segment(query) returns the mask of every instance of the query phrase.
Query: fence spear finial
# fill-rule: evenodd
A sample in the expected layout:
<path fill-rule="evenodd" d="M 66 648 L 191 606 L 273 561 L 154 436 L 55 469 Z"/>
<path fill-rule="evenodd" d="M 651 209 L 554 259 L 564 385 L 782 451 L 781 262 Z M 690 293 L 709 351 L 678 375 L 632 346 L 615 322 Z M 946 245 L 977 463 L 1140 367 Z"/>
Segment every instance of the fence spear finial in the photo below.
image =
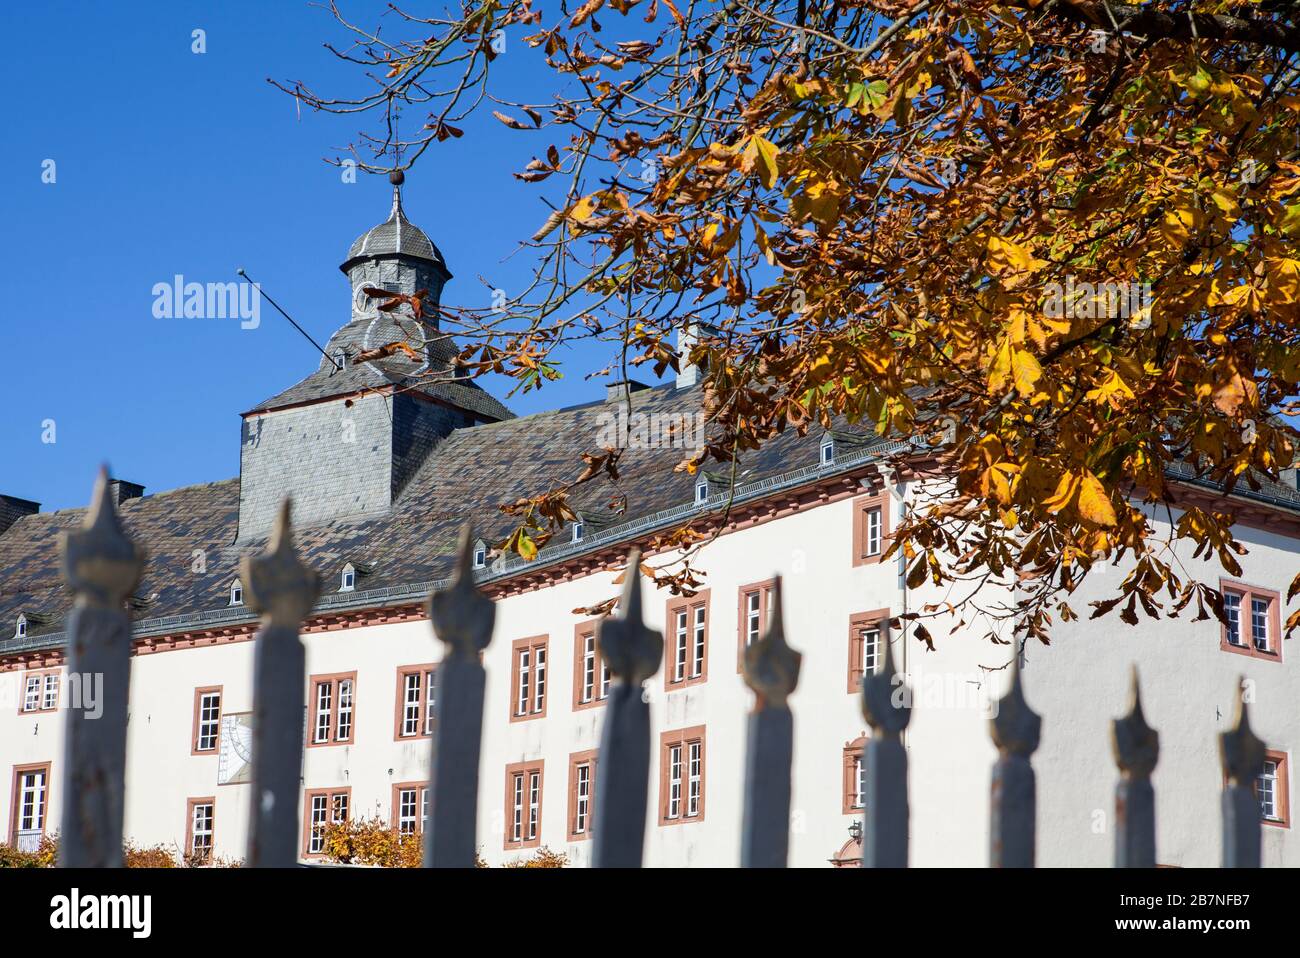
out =
<path fill-rule="evenodd" d="M 473 565 L 474 538 L 471 525 L 467 522 L 461 529 L 455 570 L 451 584 L 447 588 L 434 593 L 430 600 L 430 619 L 436 635 L 447 645 L 452 656 L 474 660 L 490 643 L 494 626 L 495 610 L 493 602 L 482 594 L 474 582 Z"/>
<path fill-rule="evenodd" d="M 1126 715 L 1112 722 L 1112 741 L 1116 763 L 1122 772 L 1130 777 L 1144 777 L 1150 775 L 1157 763 L 1159 751 L 1159 734 L 1147 724 L 1142 707 L 1137 666 L 1133 665 L 1131 673 L 1130 696 L 1130 707 Z"/>
<path fill-rule="evenodd" d="M 991 721 L 992 740 L 1001 752 L 1027 756 L 1033 753 L 1038 747 L 1041 729 L 1041 717 L 1030 708 L 1024 696 L 1020 655 L 1018 648 L 1012 662 L 1012 683 L 1006 695 L 998 701 L 998 712 Z"/>
<path fill-rule="evenodd" d="M 883 735 L 898 735 L 906 728 L 910 720 L 909 694 L 898 679 L 890 644 L 886 638 L 881 670 L 876 673 L 864 673 L 861 680 L 862 698 L 862 712 L 868 724 L 875 730 Z M 903 693 L 901 702 L 894 702 L 895 691 Z"/>
<path fill-rule="evenodd" d="M 638 686 L 655 673 L 662 657 L 664 644 L 662 635 L 647 627 L 643 622 L 640 561 L 641 551 L 634 549 L 629 555 L 625 572 L 624 588 L 617 616 L 605 618 L 600 624 L 597 641 L 600 653 L 613 675 L 632 686 Z"/>
<path fill-rule="evenodd" d="M 1238 681 L 1234 728 L 1219 735 L 1221 763 L 1227 783 L 1221 796 L 1222 824 L 1222 862 L 1224 867 L 1260 867 L 1262 863 L 1262 833 L 1260 799 L 1256 791 L 1257 778 L 1263 773 L 1266 756 L 1266 744 L 1255 735 L 1250 725 L 1248 705 L 1242 692 L 1243 676 Z"/>
<path fill-rule="evenodd" d="M 1230 781 L 1236 784 L 1254 786 L 1255 781 L 1262 772 L 1266 755 L 1266 744 L 1255 735 L 1250 725 L 1248 705 L 1243 696 L 1238 693 L 1234 726 L 1231 730 L 1220 734 L 1220 748 L 1223 770 Z"/>
<path fill-rule="evenodd" d="M 1154 867 L 1156 863 L 1155 799 L 1150 777 L 1158 759 L 1158 733 L 1147 725 L 1142 709 L 1137 667 L 1133 665 L 1131 673 L 1130 704 L 1128 714 L 1112 722 L 1112 743 L 1116 762 L 1121 772 L 1115 794 L 1115 863 L 1117 867 Z"/>
<path fill-rule="evenodd" d="M 782 604 L 781 579 L 778 575 L 774 582 L 773 608 L 766 633 L 745 649 L 743 660 L 744 680 L 757 695 L 761 707 L 785 707 L 789 696 L 797 684 L 801 665 L 802 655 L 787 644 L 784 632 Z"/>
<path fill-rule="evenodd" d="M 318 573 L 301 562 L 294 547 L 290 500 L 286 497 L 281 503 L 266 553 L 259 556 L 245 556 L 240 559 L 240 574 L 248 593 L 248 605 L 272 624 L 289 628 L 295 631 L 310 612 L 320 594 L 320 578 Z"/>
<path fill-rule="evenodd" d="M 138 584 L 145 560 L 143 550 L 125 535 L 115 508 L 109 485 L 109 474 L 106 466 L 101 466 L 92 496 L 92 501 L 80 529 L 63 534 L 59 540 L 66 580 L 75 593 L 77 604 L 117 609 Z"/>

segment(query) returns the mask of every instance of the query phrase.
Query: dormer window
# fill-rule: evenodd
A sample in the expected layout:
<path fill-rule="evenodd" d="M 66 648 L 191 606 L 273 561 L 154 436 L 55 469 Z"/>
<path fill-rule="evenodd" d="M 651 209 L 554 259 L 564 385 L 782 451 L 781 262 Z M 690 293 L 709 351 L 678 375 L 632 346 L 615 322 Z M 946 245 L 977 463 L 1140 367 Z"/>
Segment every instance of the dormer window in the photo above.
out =
<path fill-rule="evenodd" d="M 485 568 L 486 564 L 487 549 L 486 544 L 483 540 L 477 540 L 474 546 L 472 563 L 474 569 L 480 569 Z"/>
<path fill-rule="evenodd" d="M 695 488 L 695 504 L 702 504 L 706 502 L 709 497 L 709 485 L 707 479 L 702 478 L 697 481 Z"/>
<path fill-rule="evenodd" d="M 347 353 L 342 349 L 336 349 L 333 353 L 333 359 L 337 369 L 339 372 L 347 368 Z"/>
<path fill-rule="evenodd" d="M 820 461 L 821 465 L 831 465 L 834 461 L 834 442 L 833 437 L 828 434 L 822 438 L 820 446 Z"/>
<path fill-rule="evenodd" d="M 230 606 L 240 606 L 244 605 L 244 597 L 242 585 L 239 580 L 235 580 L 232 584 L 230 590 Z"/>
<path fill-rule="evenodd" d="M 353 565 L 349 563 L 342 569 L 340 592 L 349 592 L 355 590 L 356 576 L 356 571 Z"/>
<path fill-rule="evenodd" d="M 15 638 L 26 638 L 28 630 L 28 621 L 25 615 L 20 614 L 17 618 L 16 625 Z"/>
<path fill-rule="evenodd" d="M 576 543 L 582 540 L 584 533 L 584 523 L 581 521 L 576 521 L 572 527 L 572 542 Z"/>

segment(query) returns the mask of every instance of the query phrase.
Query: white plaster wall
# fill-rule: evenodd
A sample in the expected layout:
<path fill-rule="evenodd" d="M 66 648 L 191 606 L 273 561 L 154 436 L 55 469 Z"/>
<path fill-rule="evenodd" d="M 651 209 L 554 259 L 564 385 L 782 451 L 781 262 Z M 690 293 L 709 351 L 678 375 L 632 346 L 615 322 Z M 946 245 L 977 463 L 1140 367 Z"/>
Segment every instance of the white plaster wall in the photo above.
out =
<path fill-rule="evenodd" d="M 708 682 L 665 695 L 661 671 L 648 684 L 653 733 L 646 844 L 647 865 L 738 864 L 745 719 L 753 699 L 736 670 L 739 587 L 780 574 L 784 577 L 788 640 L 805 655 L 800 683 L 791 699 L 796 728 L 791 864 L 820 867 L 845 843 L 851 818 L 841 812 L 842 748 L 865 730 L 857 696 L 846 691 L 849 616 L 870 609 L 902 610 L 897 565 L 851 566 L 851 502 L 846 499 L 729 534 L 706 546 L 699 561 L 711 591 Z M 1042 745 L 1034 759 L 1039 785 L 1039 862 L 1044 865 L 1107 865 L 1113 840 L 1108 821 L 1116 772 L 1110 756 L 1109 721 L 1124 711 L 1128 663 L 1141 665 L 1148 719 L 1163 735 L 1156 780 L 1161 863 L 1212 866 L 1219 858 L 1217 733 L 1228 725 L 1237 674 L 1256 679 L 1255 727 L 1271 745 L 1293 752 L 1300 737 L 1300 688 L 1288 648 L 1281 666 L 1220 651 L 1217 622 L 1193 623 L 1185 618 L 1128 628 L 1116 618 L 1058 628 L 1051 648 L 1029 648 L 1025 676 L 1029 703 L 1044 716 Z M 572 612 L 617 594 L 608 572 L 501 600 L 493 642 L 485 655 L 488 682 L 480 779 L 479 843 L 491 865 L 520 856 L 503 848 L 506 764 L 539 758 L 545 762 L 541 842 L 587 864 L 591 842 L 566 842 L 569 753 L 598 747 L 603 707 L 573 711 L 573 626 L 587 617 Z M 912 864 L 982 866 L 987 863 L 989 771 L 995 756 L 982 703 L 1001 695 L 1009 673 L 980 670 L 1006 664 L 1011 653 L 951 618 L 928 621 L 938 649 L 894 638 L 895 653 L 917 698 L 909 731 Z M 242 858 L 247 828 L 248 785 L 217 786 L 217 757 L 190 755 L 193 691 L 198 686 L 222 685 L 226 713 L 251 710 L 251 642 L 141 655 L 133 660 L 126 829 L 136 843 L 183 842 L 186 797 L 216 795 L 216 854 Z M 305 638 L 309 674 L 356 671 L 356 745 L 305 749 L 304 789 L 351 786 L 353 816 L 390 816 L 391 783 L 424 779 L 428 773 L 428 741 L 393 741 L 397 667 L 438 660 L 442 652 L 426 621 L 316 633 Z M 49 823 L 56 826 L 61 806 L 62 716 L 18 714 L 19 673 L 2 673 L 0 714 L 0 819 L 9 829 L 13 765 L 51 760 L 54 770 Z M 696 725 L 706 725 L 705 820 L 658 827 L 659 732 Z M 547 713 L 542 719 L 510 723 L 510 647 L 513 639 L 549 634 Z M 1284 592 L 1296 565 L 1296 541 L 1242 529 L 1239 534 L 1251 547 L 1241 579 Z M 1265 863 L 1300 865 L 1300 850 L 1289 830 L 1265 827 Z M 662 628 L 667 596 L 651 592 L 644 603 L 649 624 Z M 909 595 L 910 607 L 951 597 L 926 586 Z M 1122 573 L 1110 569 L 1091 589 L 1113 588 Z M 1073 601 L 1082 613 L 1089 595 Z"/>
<path fill-rule="evenodd" d="M 1157 803 L 1157 857 L 1161 864 L 1212 868 L 1221 862 L 1220 796 L 1223 780 L 1218 750 L 1218 734 L 1232 727 L 1240 677 L 1248 680 L 1252 727 L 1268 746 L 1300 759 L 1300 680 L 1296 672 L 1294 640 L 1284 642 L 1281 663 L 1221 650 L 1218 620 L 1195 622 L 1195 602 L 1177 619 L 1141 620 L 1138 626 L 1125 625 L 1115 613 L 1092 622 L 1086 620 L 1087 601 L 1116 590 L 1127 570 L 1109 569 L 1087 585 L 1073 605 L 1086 619 L 1055 630 L 1051 648 L 1030 648 L 1026 673 L 1027 697 L 1044 715 L 1042 744 L 1035 760 L 1039 785 L 1039 858 L 1043 865 L 1108 865 L 1113 857 L 1112 809 L 1115 772 L 1110 743 L 1110 721 L 1128 712 L 1129 667 L 1136 663 L 1141 677 L 1143 707 L 1148 723 L 1160 733 L 1160 759 L 1153 777 Z M 1299 567 L 1296 540 L 1239 525 L 1234 533 L 1250 553 L 1238 558 L 1244 573 L 1234 579 L 1280 592 L 1283 602 L 1282 623 L 1295 608 L 1284 596 Z M 1300 864 L 1300 847 L 1294 829 L 1263 825 L 1263 864 L 1275 866 Z M 1222 573 L 1217 561 L 1192 560 L 1189 548 L 1179 556 L 1189 573 L 1216 583 Z M 1292 815 L 1296 810 L 1295 769 L 1290 770 Z"/>

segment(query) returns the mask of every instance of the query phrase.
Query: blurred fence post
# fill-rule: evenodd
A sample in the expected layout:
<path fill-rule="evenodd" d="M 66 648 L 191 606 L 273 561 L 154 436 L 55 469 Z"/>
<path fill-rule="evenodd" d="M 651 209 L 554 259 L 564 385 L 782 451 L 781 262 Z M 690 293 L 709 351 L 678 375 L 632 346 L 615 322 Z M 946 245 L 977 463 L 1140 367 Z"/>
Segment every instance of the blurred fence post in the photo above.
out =
<path fill-rule="evenodd" d="M 241 558 L 240 571 L 249 606 L 261 615 L 262 623 L 254 639 L 252 778 L 247 864 L 251 867 L 287 867 L 295 864 L 299 856 L 298 803 L 301 789 L 305 720 L 305 650 L 299 638 L 300 625 L 310 612 L 320 592 L 319 575 L 301 562 L 294 549 L 288 499 L 281 506 L 266 554 Z"/>
<path fill-rule="evenodd" d="M 767 632 L 745 650 L 743 661 L 744 679 L 756 695 L 756 704 L 748 719 L 748 728 L 742 833 L 742 867 L 786 867 L 788 863 L 793 742 L 793 719 L 787 700 L 797 684 L 802 656 L 787 645 L 784 633 L 780 577 L 774 584 L 774 601 Z"/>
<path fill-rule="evenodd" d="M 1155 842 L 1155 806 L 1151 775 L 1157 763 L 1159 751 L 1159 734 L 1147 725 L 1141 704 L 1137 669 L 1134 665 L 1131 682 L 1130 708 L 1127 715 L 1112 722 L 1112 740 L 1116 762 L 1120 770 L 1120 779 L 1116 788 L 1115 827 L 1115 868 L 1152 868 L 1156 865 Z"/>
<path fill-rule="evenodd" d="M 990 863 L 992 867 L 1033 867 L 1035 859 L 1036 805 L 1036 785 L 1030 757 L 1039 744 L 1041 718 L 1030 709 L 1024 697 L 1019 652 L 1017 648 L 1014 653 L 1012 682 L 1009 691 L 998 703 L 998 713 L 990 722 L 992 738 L 1000 753 L 993 767 L 991 788 Z"/>
<path fill-rule="evenodd" d="M 894 667 L 892 650 L 886 641 L 882 670 L 878 673 L 862 675 L 862 710 L 873 734 L 864 745 L 861 759 L 866 781 L 863 793 L 863 867 L 903 868 L 908 866 L 909 834 L 908 757 L 900 737 L 910 720 L 910 690 L 903 686 Z"/>
<path fill-rule="evenodd" d="M 1226 783 L 1221 799 L 1222 817 L 1222 867 L 1235 868 L 1257 868 L 1261 866 L 1261 813 L 1256 784 L 1264 769 L 1266 746 L 1254 733 L 1249 724 L 1248 707 L 1241 694 L 1241 680 L 1237 684 L 1236 716 L 1233 729 L 1220 735 L 1220 755 Z"/>
<path fill-rule="evenodd" d="M 76 700 L 67 703 L 63 779 L 64 798 L 60 834 L 59 863 L 61 867 L 121 867 L 123 863 L 123 829 L 126 745 L 133 626 L 123 603 L 138 583 L 144 564 L 143 552 L 123 532 L 110 493 L 107 469 L 101 469 L 82 529 L 60 535 L 60 549 L 65 579 L 75 594 L 74 607 L 68 618 L 68 688 L 77 690 Z"/>
<path fill-rule="evenodd" d="M 435 672 L 435 701 L 429 785 L 430 819 L 426 827 L 423 866 L 471 868 L 475 866 L 478 783 L 486 677 L 480 657 L 492 639 L 496 606 L 478 590 L 473 581 L 473 536 L 468 524 L 462 531 L 454 581 L 429 599 L 429 616 L 436 636 L 444 643 L 445 653 Z"/>
<path fill-rule="evenodd" d="M 649 783 L 650 749 L 650 718 L 648 705 L 643 699 L 642 683 L 656 673 L 663 655 L 663 636 L 645 626 L 642 617 L 640 551 L 632 550 L 626 566 L 623 594 L 616 617 L 603 618 L 598 629 L 598 648 L 615 681 L 607 700 L 597 765 L 596 802 L 593 811 L 595 831 L 592 860 L 594 867 L 638 867 L 642 864 Z"/>

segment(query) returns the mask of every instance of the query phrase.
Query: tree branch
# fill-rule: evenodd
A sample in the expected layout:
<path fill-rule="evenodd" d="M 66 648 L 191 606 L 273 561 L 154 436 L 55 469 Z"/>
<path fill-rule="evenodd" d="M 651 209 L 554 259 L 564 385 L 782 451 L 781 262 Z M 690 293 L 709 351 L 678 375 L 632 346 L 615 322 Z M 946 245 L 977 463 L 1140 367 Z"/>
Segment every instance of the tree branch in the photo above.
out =
<path fill-rule="evenodd" d="M 1049 10 L 1050 15 L 1063 18 L 1110 33 L 1118 32 L 1113 24 L 1120 23 L 1124 32 L 1153 38 L 1198 39 L 1215 39 L 1277 48 L 1293 53 L 1300 52 L 1300 28 L 1276 21 L 1221 14 L 1186 13 L 1178 14 L 1121 3 L 1108 4 L 1099 0 L 1059 0 Z M 1000 0 L 1001 5 L 1035 12 L 1044 6 L 1041 0 Z"/>

